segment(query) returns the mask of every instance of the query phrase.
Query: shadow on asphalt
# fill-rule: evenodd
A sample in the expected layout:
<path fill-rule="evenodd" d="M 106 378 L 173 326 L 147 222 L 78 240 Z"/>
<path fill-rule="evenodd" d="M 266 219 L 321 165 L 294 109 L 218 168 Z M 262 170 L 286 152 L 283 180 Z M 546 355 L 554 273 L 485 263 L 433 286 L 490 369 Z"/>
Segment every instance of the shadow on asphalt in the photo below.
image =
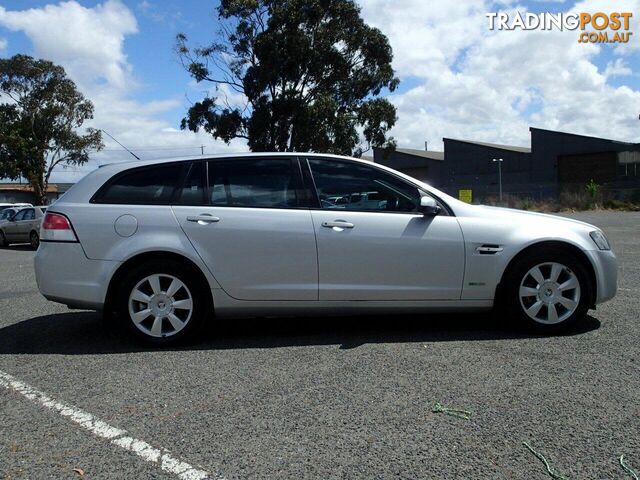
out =
<path fill-rule="evenodd" d="M 31 251 L 35 252 L 35 251 L 31 246 L 30 244 L 14 244 L 16 245 L 4 246 L 0 246 L 0 250 L 13 251 Z"/>
<path fill-rule="evenodd" d="M 359 316 L 324 318 L 270 318 L 221 320 L 214 322 L 187 344 L 171 347 L 170 350 L 203 350 L 288 347 L 292 346 L 339 345 L 341 349 L 351 349 L 365 344 L 495 340 L 535 338 L 537 335 L 511 327 L 491 314 L 439 314 L 415 316 L 385 316 L 373 317 Z M 71 312 L 35 317 L 0 329 L 0 354 L 75 354 L 82 355 L 138 352 L 158 349 L 143 344 L 122 328 L 112 328 L 100 314 L 92 312 Z M 600 328 L 600 321 L 588 315 L 585 320 L 568 331 L 561 336 L 579 335 Z"/>

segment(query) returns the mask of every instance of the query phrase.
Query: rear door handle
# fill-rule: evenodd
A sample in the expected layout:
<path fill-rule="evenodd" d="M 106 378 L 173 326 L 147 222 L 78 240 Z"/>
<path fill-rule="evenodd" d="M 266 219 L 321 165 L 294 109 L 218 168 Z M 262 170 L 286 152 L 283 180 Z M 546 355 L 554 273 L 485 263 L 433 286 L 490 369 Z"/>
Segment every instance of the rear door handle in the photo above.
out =
<path fill-rule="evenodd" d="M 211 223 L 219 222 L 221 218 L 213 216 L 209 214 L 199 214 L 201 215 L 189 216 L 187 217 L 187 221 L 191 222 L 195 222 L 199 224 L 203 225 Z"/>
<path fill-rule="evenodd" d="M 331 228 L 345 228 L 349 229 L 354 228 L 354 224 L 352 223 L 341 220 L 335 220 L 337 221 L 329 222 L 324 222 L 322 223 L 322 227 Z"/>

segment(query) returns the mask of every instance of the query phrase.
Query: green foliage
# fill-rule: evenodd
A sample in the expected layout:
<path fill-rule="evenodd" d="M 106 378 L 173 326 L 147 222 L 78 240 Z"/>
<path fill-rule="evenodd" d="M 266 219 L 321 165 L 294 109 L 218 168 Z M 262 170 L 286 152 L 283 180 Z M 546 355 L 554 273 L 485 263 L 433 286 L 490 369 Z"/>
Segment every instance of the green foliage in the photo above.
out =
<path fill-rule="evenodd" d="M 21 176 L 29 180 L 34 189 L 36 203 L 45 203 L 47 187 L 53 168 L 61 163 L 79 165 L 88 161 L 90 151 L 102 149 L 101 132 L 90 127 L 83 136 L 76 131 L 87 120 L 93 118 L 93 104 L 78 91 L 73 81 L 68 78 L 63 68 L 45 60 L 38 60 L 26 55 L 16 55 L 8 59 L 0 59 L 0 92 L 8 102 L 0 104 L 0 177 L 15 179 Z"/>
<path fill-rule="evenodd" d="M 600 185 L 596 183 L 592 178 L 586 185 L 585 188 L 587 192 L 594 201 L 597 197 L 600 191 Z"/>
<path fill-rule="evenodd" d="M 392 51 L 387 38 L 377 29 L 366 25 L 360 16 L 360 10 L 353 0 L 221 0 L 217 15 L 222 25 L 221 41 L 202 47 L 190 48 L 184 34 L 177 35 L 177 51 L 187 71 L 198 82 L 212 82 L 219 94 L 195 103 L 181 123 L 181 128 L 196 131 L 201 128 L 226 142 L 234 138 L 246 138 L 252 151 L 315 151 L 359 155 L 373 146 L 394 146 L 394 142 L 385 135 L 396 122 L 396 108 L 386 99 L 376 98 L 383 90 L 394 91 L 399 83 L 391 66 Z M 231 105 L 225 92 L 243 95 L 247 106 Z"/>

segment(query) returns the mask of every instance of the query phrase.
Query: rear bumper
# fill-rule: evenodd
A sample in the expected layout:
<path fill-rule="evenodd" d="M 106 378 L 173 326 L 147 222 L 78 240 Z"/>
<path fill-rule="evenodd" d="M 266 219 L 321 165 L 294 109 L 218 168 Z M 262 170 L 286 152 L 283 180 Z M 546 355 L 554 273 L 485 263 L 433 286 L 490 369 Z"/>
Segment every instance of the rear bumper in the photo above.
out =
<path fill-rule="evenodd" d="M 35 256 L 34 264 L 36 280 L 39 290 L 43 296 L 49 300 L 64 304 L 72 308 L 99 310 L 103 309 L 109 281 L 113 272 L 117 269 L 120 262 L 88 259 L 79 243 L 46 242 L 42 241 Z"/>
<path fill-rule="evenodd" d="M 597 292 L 595 304 L 599 304 L 605 302 L 611 299 L 616 295 L 617 289 L 617 280 L 618 270 L 617 259 L 612 251 L 593 250 L 585 252 L 590 258 L 595 271 Z"/>

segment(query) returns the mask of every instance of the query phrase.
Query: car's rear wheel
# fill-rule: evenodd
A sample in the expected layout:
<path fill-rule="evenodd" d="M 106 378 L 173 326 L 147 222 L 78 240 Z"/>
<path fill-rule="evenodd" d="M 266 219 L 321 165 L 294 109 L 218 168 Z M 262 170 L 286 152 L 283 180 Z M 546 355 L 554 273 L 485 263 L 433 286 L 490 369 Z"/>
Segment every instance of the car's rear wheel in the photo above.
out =
<path fill-rule="evenodd" d="M 8 246 L 8 243 L 4 234 L 1 230 L 0 233 L 0 247 L 4 247 Z"/>
<path fill-rule="evenodd" d="M 117 299 L 117 314 L 135 335 L 149 343 L 157 345 L 171 345 L 188 338 L 208 314 L 209 304 L 206 288 L 192 270 L 179 262 L 168 260 L 159 264 L 155 262 L 141 265 L 131 270 L 124 278 Z"/>
<path fill-rule="evenodd" d="M 525 256 L 517 261 L 505 278 L 505 300 L 509 316 L 518 318 L 526 325 L 538 331 L 551 333 L 563 330 L 580 320 L 586 315 L 591 299 L 591 285 L 588 273 L 582 262 L 569 252 L 556 249 L 543 249 Z"/>
<path fill-rule="evenodd" d="M 30 244 L 33 249 L 38 249 L 40 241 L 38 233 L 34 231 L 35 232 L 31 232 L 30 237 Z"/>

